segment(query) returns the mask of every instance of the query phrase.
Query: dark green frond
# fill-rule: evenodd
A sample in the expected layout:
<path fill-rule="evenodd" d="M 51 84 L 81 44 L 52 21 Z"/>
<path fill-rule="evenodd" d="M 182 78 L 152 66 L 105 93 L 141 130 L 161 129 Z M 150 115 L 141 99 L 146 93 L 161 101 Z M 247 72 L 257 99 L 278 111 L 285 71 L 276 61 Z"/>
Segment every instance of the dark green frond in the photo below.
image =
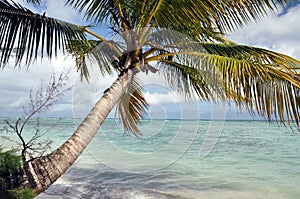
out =
<path fill-rule="evenodd" d="M 72 40 L 77 39 L 85 39 L 83 31 L 81 27 L 42 15 L 36 14 L 16 3 L 5 0 L 0 0 L 0 34 L 2 35 L 0 39 L 0 46 L 2 50 L 0 57 L 0 64 L 5 65 L 13 56 L 17 64 L 25 59 L 25 63 L 28 64 L 39 55 L 43 56 L 46 55 L 50 57 L 57 54 L 58 49 L 64 50 L 66 44 Z"/>
<path fill-rule="evenodd" d="M 116 114 L 118 114 L 120 117 L 122 121 L 125 131 L 126 132 L 133 132 L 136 136 L 139 132 L 139 130 L 137 124 L 139 120 L 143 118 L 146 113 L 146 111 L 148 107 L 148 105 L 143 95 L 142 89 L 140 85 L 135 81 L 137 80 L 133 80 L 132 84 L 130 86 L 127 91 L 124 92 L 120 100 L 117 105 L 117 109 Z"/>

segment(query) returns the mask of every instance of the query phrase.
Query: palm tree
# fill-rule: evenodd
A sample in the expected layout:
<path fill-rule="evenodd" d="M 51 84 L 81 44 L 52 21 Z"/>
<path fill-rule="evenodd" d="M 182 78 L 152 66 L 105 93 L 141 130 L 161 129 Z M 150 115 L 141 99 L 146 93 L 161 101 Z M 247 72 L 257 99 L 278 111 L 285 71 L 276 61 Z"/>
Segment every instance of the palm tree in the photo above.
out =
<path fill-rule="evenodd" d="M 212 0 L 77 0 L 66 0 L 66 4 L 84 15 L 86 21 L 95 23 L 95 27 L 75 25 L 32 12 L 23 6 L 8 0 L 0 0 L 0 30 L 1 64 L 3 68 L 12 57 L 18 66 L 22 61 L 29 65 L 39 57 L 47 56 L 52 58 L 60 48 L 63 53 L 70 53 L 75 57 L 77 68 L 83 78 L 89 79 L 89 73 L 86 62 L 90 59 L 96 61 L 103 75 L 109 74 L 114 71 L 118 72 L 119 76 L 111 86 L 98 101 L 71 137 L 60 147 L 48 155 L 27 161 L 23 166 L 24 173 L 22 186 L 45 190 L 71 166 L 94 136 L 111 110 L 116 105 L 126 131 L 138 134 L 137 123 L 148 106 L 136 77 L 137 73 L 150 71 L 165 78 L 171 87 L 188 98 L 197 97 L 202 100 L 214 102 L 218 100 L 233 102 L 240 108 L 248 110 L 252 114 L 258 114 L 271 121 L 275 120 L 285 124 L 290 124 L 293 120 L 298 126 L 300 102 L 300 78 L 299 74 L 300 62 L 288 56 L 264 49 L 249 46 L 239 45 L 228 40 L 224 36 L 239 27 L 261 18 L 271 11 L 275 13 L 279 6 L 286 7 L 294 1 L 284 0 L 240 0 L 236 1 L 226 0 L 222 1 Z M 111 41 L 106 39 L 92 30 L 101 24 L 110 27 L 111 32 L 118 39 Z M 25 0 L 40 6 L 40 0 Z M 158 64 L 154 67 L 150 65 L 154 62 Z M 101 49 L 96 50 L 100 44 Z"/>

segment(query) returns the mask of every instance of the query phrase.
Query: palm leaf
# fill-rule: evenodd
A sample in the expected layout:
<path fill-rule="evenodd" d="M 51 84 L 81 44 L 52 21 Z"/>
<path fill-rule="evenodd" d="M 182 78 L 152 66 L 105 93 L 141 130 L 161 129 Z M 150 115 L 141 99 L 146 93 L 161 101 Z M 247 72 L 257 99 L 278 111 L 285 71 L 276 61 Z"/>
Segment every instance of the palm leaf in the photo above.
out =
<path fill-rule="evenodd" d="M 42 2 L 42 0 L 23 0 L 27 2 L 27 3 L 31 3 L 35 5 L 40 5 Z"/>
<path fill-rule="evenodd" d="M 113 70 L 118 70 L 118 68 L 113 64 L 119 54 L 113 50 L 118 48 L 120 53 L 122 47 L 119 43 L 111 41 L 104 42 L 95 40 L 72 40 L 67 46 L 68 52 L 75 57 L 77 69 L 81 73 L 81 78 L 85 77 L 88 81 L 89 77 L 89 74 L 87 66 L 87 62 L 94 63 L 99 66 L 102 75 L 111 74 Z M 116 47 L 113 49 L 110 47 L 112 46 Z M 106 44 L 109 42 L 110 45 Z"/>
<path fill-rule="evenodd" d="M 141 87 L 136 80 L 133 80 L 133 81 L 129 88 L 125 91 L 121 97 L 121 98 L 117 105 L 117 108 L 116 115 L 117 113 L 122 121 L 125 131 L 126 132 L 132 132 L 136 135 L 138 135 L 139 131 L 137 124 L 139 120 L 143 118 L 146 113 L 146 111 L 148 107 L 148 105 L 143 95 L 142 89 Z"/>
<path fill-rule="evenodd" d="M 86 14 L 84 15 L 87 20 L 94 20 L 94 22 L 101 23 L 111 18 L 116 20 L 117 21 L 121 20 L 120 16 L 119 16 L 117 8 L 113 0 L 67 0 L 66 4 L 71 5 L 72 7 L 80 12 L 84 12 Z"/>
<path fill-rule="evenodd" d="M 147 62 L 157 60 L 164 63 L 164 67 L 161 71 L 169 82 L 174 88 L 179 88 L 182 93 L 187 94 L 191 93 L 191 86 L 198 95 L 201 99 L 212 100 L 216 97 L 222 100 L 226 99 L 235 102 L 239 108 L 245 108 L 252 114 L 256 113 L 266 118 L 270 121 L 274 120 L 282 122 L 280 123 L 295 121 L 298 126 L 299 123 L 300 93 L 300 62 L 288 56 L 263 49 L 233 44 L 220 44 L 198 43 L 198 45 L 189 45 L 188 52 L 183 49 L 181 51 L 178 44 L 176 48 L 169 49 L 161 54 L 157 54 L 146 59 Z M 173 56 L 172 60 L 168 60 L 169 56 Z"/>
<path fill-rule="evenodd" d="M 271 80 L 275 78 L 277 79 L 289 81 L 290 82 L 297 87 L 300 87 L 299 78 L 300 65 L 300 61 L 285 55 L 267 50 L 259 48 L 233 44 L 230 45 L 226 44 L 202 44 L 204 50 L 206 50 L 209 55 L 204 55 L 203 57 L 206 62 L 218 66 L 219 70 L 224 74 L 224 72 L 231 72 L 235 71 L 240 74 L 230 78 L 241 77 L 246 74 L 250 77 L 254 77 L 258 78 L 262 80 Z"/>
<path fill-rule="evenodd" d="M 232 31 L 236 28 L 248 24 L 254 20 L 258 20 L 267 14 L 270 10 L 274 12 L 277 10 L 277 1 L 283 8 L 297 1 L 283 0 L 278 1 L 270 0 L 247 0 L 235 1 L 227 0 L 223 1 L 213 0 L 188 0 L 190 1 L 182 0 L 177 0 L 175 4 L 173 0 L 164 0 L 160 7 L 154 15 L 153 20 L 155 19 L 160 27 L 176 30 L 183 33 L 184 32 L 195 36 L 203 34 L 207 30 L 215 31 L 223 33 L 224 32 Z M 155 2 L 159 2 L 161 0 L 155 0 Z"/>
<path fill-rule="evenodd" d="M 184 64 L 179 63 L 166 59 L 162 59 L 158 65 L 159 71 L 168 84 L 169 87 L 180 94 L 184 96 L 188 99 L 195 99 L 196 97 L 204 101 L 214 101 L 217 99 L 224 99 L 224 91 L 220 89 L 222 88 L 222 84 L 214 72 L 202 70 L 186 63 Z"/>
<path fill-rule="evenodd" d="M 297 125 L 299 124 L 300 100 L 300 62 L 290 57 L 263 49 L 244 46 L 232 45 L 234 46 L 220 45 L 214 45 L 210 44 L 205 46 L 208 52 L 213 54 L 207 56 L 204 60 L 208 65 L 217 67 L 221 74 L 228 99 L 232 100 L 241 108 L 245 107 L 250 113 L 256 113 L 263 116 L 270 121 L 274 120 L 278 120 L 283 124 L 286 120 L 289 125 L 291 121 L 295 121 Z"/>
<path fill-rule="evenodd" d="M 75 39 L 85 39 L 82 27 L 78 26 L 42 15 L 36 14 L 16 3 L 5 0 L 0 0 L 0 33 L 2 36 L 0 39 L 0 46 L 2 50 L 0 61 L 0 65 L 5 65 L 9 60 L 13 53 L 14 54 L 16 63 L 19 64 L 24 58 L 27 65 L 34 59 L 37 59 L 38 55 L 44 56 L 45 54 L 51 58 L 53 54 L 57 56 L 57 52 L 60 48 L 64 51 L 66 44 Z"/>
<path fill-rule="evenodd" d="M 67 4 L 72 6 L 72 7 L 80 12 L 84 12 L 86 20 L 93 20 L 95 23 L 100 24 L 104 22 L 109 22 L 112 28 L 116 28 L 120 31 L 125 31 L 134 28 L 139 18 L 138 14 L 142 5 L 142 1 L 130 0 L 125 0 L 127 1 L 121 0 L 67 0 Z"/>
<path fill-rule="evenodd" d="M 174 30 L 202 40 L 203 41 L 219 39 L 219 34 L 232 31 L 236 28 L 248 24 L 254 20 L 259 20 L 271 10 L 274 14 L 280 4 L 283 8 L 298 0 L 281 0 L 277 1 L 273 0 L 247 0 L 235 1 L 227 0 L 223 1 L 215 0 L 188 0 L 177 0 L 175 4 L 173 0 L 112 0 L 68 0 L 67 3 L 80 12 L 84 12 L 87 20 L 93 19 L 97 23 L 108 22 L 115 31 L 121 32 L 130 29 L 154 27 L 163 28 Z"/>

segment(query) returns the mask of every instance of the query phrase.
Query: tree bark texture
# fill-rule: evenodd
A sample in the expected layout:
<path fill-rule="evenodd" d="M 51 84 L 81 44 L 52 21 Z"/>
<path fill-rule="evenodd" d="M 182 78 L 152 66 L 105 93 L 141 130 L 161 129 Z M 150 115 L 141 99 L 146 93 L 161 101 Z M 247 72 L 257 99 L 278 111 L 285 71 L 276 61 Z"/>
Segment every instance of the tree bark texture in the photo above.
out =
<path fill-rule="evenodd" d="M 127 89 L 133 78 L 133 72 L 131 69 L 119 76 L 119 77 L 104 94 L 95 105 L 71 137 L 67 141 L 54 151 L 48 155 L 28 161 L 23 166 L 23 173 L 21 179 L 22 188 L 29 187 L 40 191 L 44 191 L 51 185 L 63 174 L 67 171 L 67 170 L 75 161 L 84 150 L 91 140 L 95 135 L 106 118 L 117 102 L 119 101 L 122 94 Z"/>

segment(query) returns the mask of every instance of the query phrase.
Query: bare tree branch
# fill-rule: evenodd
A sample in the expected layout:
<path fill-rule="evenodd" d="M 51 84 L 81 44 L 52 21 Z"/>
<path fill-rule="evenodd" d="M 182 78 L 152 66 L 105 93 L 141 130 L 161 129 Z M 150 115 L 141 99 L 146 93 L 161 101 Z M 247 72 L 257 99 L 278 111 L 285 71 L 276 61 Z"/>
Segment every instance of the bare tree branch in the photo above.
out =
<path fill-rule="evenodd" d="M 60 120 L 60 119 L 53 125 L 43 133 L 41 132 L 40 125 L 40 118 L 35 116 L 44 112 L 48 111 L 51 106 L 56 102 L 58 98 L 63 96 L 65 92 L 72 88 L 63 88 L 66 86 L 65 82 L 68 78 L 66 74 L 61 73 L 58 78 L 53 74 L 50 78 L 50 80 L 45 90 L 43 87 L 43 82 L 41 79 L 41 85 L 39 89 L 34 92 L 32 88 L 30 91 L 29 98 L 29 103 L 28 108 L 24 107 L 22 108 L 24 109 L 23 116 L 18 118 L 14 123 L 8 119 L 5 120 L 5 124 L 9 126 L 4 128 L 8 129 L 12 129 L 9 131 L 16 133 L 19 139 L 19 143 L 8 137 L 3 137 L 12 142 L 16 143 L 20 146 L 21 154 L 23 162 L 27 161 L 28 155 L 30 159 L 42 156 L 50 149 L 50 145 L 52 141 L 47 139 L 45 140 L 40 140 L 42 137 L 56 126 Z M 28 141 L 24 139 L 23 132 L 25 128 L 30 124 L 34 125 L 35 132 L 32 136 Z M 37 118 L 33 121 L 31 120 L 35 117 Z"/>

